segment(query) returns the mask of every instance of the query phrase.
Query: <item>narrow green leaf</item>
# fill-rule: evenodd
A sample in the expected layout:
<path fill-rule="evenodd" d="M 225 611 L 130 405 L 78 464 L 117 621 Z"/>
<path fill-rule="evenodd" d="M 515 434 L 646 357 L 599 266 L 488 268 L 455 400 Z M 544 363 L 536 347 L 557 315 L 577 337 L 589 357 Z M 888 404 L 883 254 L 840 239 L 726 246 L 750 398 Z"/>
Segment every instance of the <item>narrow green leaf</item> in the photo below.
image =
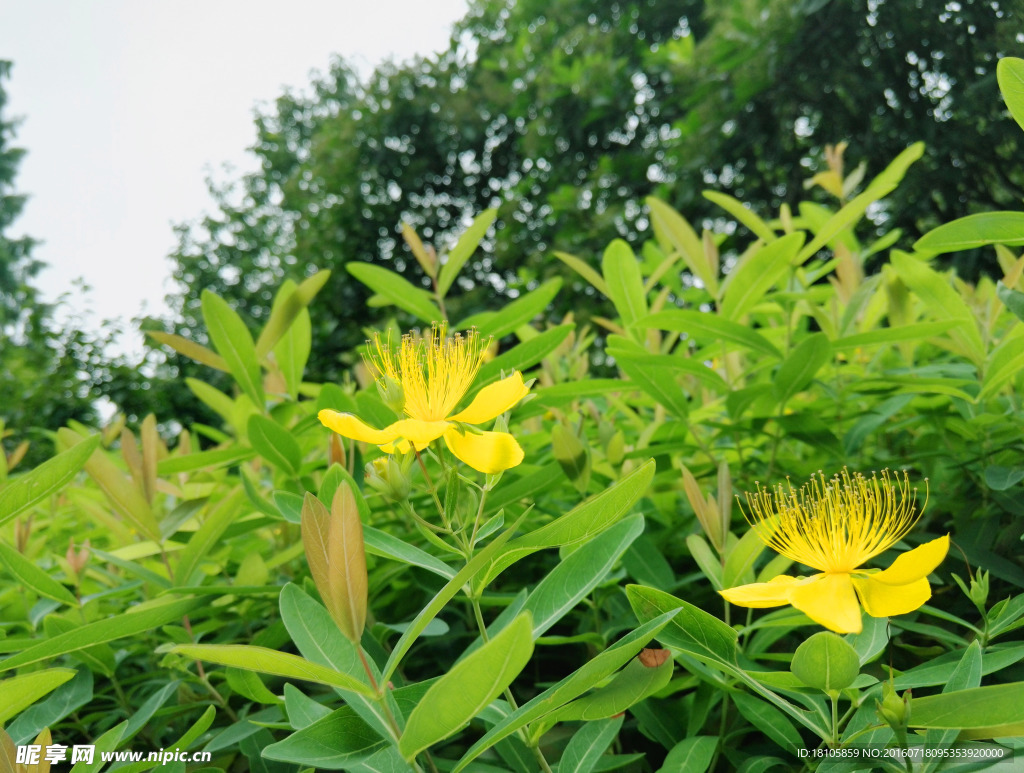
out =
<path fill-rule="evenodd" d="M 923 341 L 942 334 L 958 324 L 954 319 L 935 322 L 916 323 L 894 327 L 888 327 L 843 337 L 832 341 L 832 348 L 836 351 L 859 348 L 865 348 L 876 345 L 896 343 L 908 341 Z"/>
<path fill-rule="evenodd" d="M 809 335 L 796 346 L 781 364 L 774 377 L 773 389 L 778 402 L 784 406 L 795 395 L 806 388 L 820 369 L 829 361 L 832 355 L 831 345 L 826 335 L 820 332 Z"/>
<path fill-rule="evenodd" d="M 232 423 L 236 407 L 235 401 L 229 396 L 212 386 L 198 379 L 187 377 L 184 382 L 196 397 L 223 418 L 226 423 Z"/>
<path fill-rule="evenodd" d="M 265 747 L 262 752 L 264 758 L 327 770 L 353 770 L 352 765 L 361 761 L 386 745 L 386 741 L 376 732 L 349 706 L 344 706 L 313 722 L 283 740 Z"/>
<path fill-rule="evenodd" d="M 380 295 L 393 305 L 428 323 L 443 320 L 443 316 L 432 300 L 429 292 L 412 284 L 401 276 L 381 266 L 368 263 L 348 262 L 345 270 L 359 281 Z"/>
<path fill-rule="evenodd" d="M 597 271 L 584 261 L 578 257 L 570 254 L 558 251 L 554 251 L 554 256 L 560 260 L 575 271 L 601 293 L 609 298 L 609 289 L 605 281 Z"/>
<path fill-rule="evenodd" d="M 223 372 L 229 372 L 228 364 L 222 357 L 206 347 L 178 335 L 159 331 L 145 331 L 147 335 L 159 343 L 167 346 L 195 361 Z"/>
<path fill-rule="evenodd" d="M 891 264 L 899 277 L 929 308 L 932 313 L 940 320 L 954 320 L 961 323 L 950 330 L 950 335 L 964 347 L 966 355 L 979 364 L 983 361 L 985 349 L 973 313 L 961 295 L 951 286 L 947 277 L 934 271 L 924 261 L 897 250 L 892 253 Z"/>
<path fill-rule="evenodd" d="M 948 680 L 941 690 L 943 694 L 979 687 L 982 675 L 982 649 L 979 642 L 975 639 L 964 652 L 963 656 Z M 958 737 L 958 729 L 929 729 L 926 734 L 925 742 L 929 746 L 940 748 L 948 748 Z"/>
<path fill-rule="evenodd" d="M 72 679 L 76 673 L 73 669 L 55 668 L 12 677 L 0 682 L 0 693 L 5 698 L 0 708 L 0 724 L 5 723 L 12 718 L 61 685 Z"/>
<path fill-rule="evenodd" d="M 202 314 L 211 340 L 218 352 L 224 359 L 230 372 L 244 393 L 248 395 L 257 406 L 262 406 L 265 401 L 262 386 L 259 361 L 251 335 L 241 318 L 228 304 L 225 300 L 208 290 L 203 290 L 201 298 Z"/>
<path fill-rule="evenodd" d="M 248 418 L 247 429 L 248 440 L 255 450 L 265 459 L 276 467 L 292 475 L 297 474 L 301 465 L 301 450 L 292 433 L 271 419 L 259 414 L 253 414 Z"/>
<path fill-rule="evenodd" d="M 695 736 L 682 740 L 671 749 L 658 773 L 705 773 L 711 765 L 719 739 L 713 736 Z"/>
<path fill-rule="evenodd" d="M 514 370 L 524 371 L 538 363 L 560 345 L 575 330 L 575 324 L 567 323 L 547 330 L 499 355 L 481 367 L 474 386 L 475 391 L 499 379 L 502 371 L 508 372 Z"/>
<path fill-rule="evenodd" d="M 623 712 L 666 686 L 671 679 L 675 663 L 666 650 L 657 650 L 666 658 L 658 665 L 645 665 L 641 657 L 633 659 L 607 684 L 553 711 L 543 719 L 542 726 L 547 727 L 557 722 L 579 720 L 591 721 L 609 718 Z"/>
<path fill-rule="evenodd" d="M 603 254 L 602 271 L 612 301 L 624 326 L 628 328 L 638 319 L 646 315 L 648 311 L 647 301 L 639 264 L 632 250 L 626 242 L 620 239 L 615 239 L 609 245 Z"/>
<path fill-rule="evenodd" d="M 446 296 L 448 291 L 464 265 L 474 252 L 497 216 L 497 209 L 492 208 L 480 213 L 459 239 L 455 246 L 449 252 L 445 262 L 441 267 L 438 277 L 438 293 L 442 298 Z"/>
<path fill-rule="evenodd" d="M 84 465 L 85 469 L 120 515 L 130 521 L 141 534 L 157 542 L 160 537 L 159 528 L 148 502 L 140 488 L 133 481 L 126 477 L 102 449 L 96 448 Z M 70 429 L 64 428 L 58 430 L 58 440 L 66 446 L 75 446 L 91 442 Z"/>
<path fill-rule="evenodd" d="M 34 505 L 59 491 L 73 479 L 100 444 L 100 435 L 94 435 L 49 459 L 25 474 L 10 478 L 0 486 L 0 526 Z"/>
<path fill-rule="evenodd" d="M 256 452 L 252 449 L 234 446 L 225 448 L 217 448 L 181 456 L 172 456 L 159 461 L 157 470 L 160 475 L 169 475 L 192 472 L 199 470 L 211 470 L 226 466 L 231 466 L 247 460 L 255 456 Z"/>
<path fill-rule="evenodd" d="M 561 288 L 562 282 L 561 278 L 554 278 L 542 284 L 534 290 L 507 304 L 499 312 L 491 314 L 485 321 L 475 322 L 475 317 L 466 320 L 459 324 L 458 329 L 465 329 L 475 325 L 481 336 L 492 336 L 497 340 L 516 330 L 523 325 L 528 324 L 537 316 L 545 312 Z"/>
<path fill-rule="evenodd" d="M 1019 335 L 1014 338 L 1006 338 L 991 353 L 986 364 L 982 388 L 978 396 L 978 401 L 983 401 L 996 394 L 1024 370 L 1024 336 Z"/>
<path fill-rule="evenodd" d="M 103 759 L 103 753 L 117 749 L 121 742 L 128 724 L 127 720 L 111 728 L 94 740 L 90 739 L 89 743 L 94 747 L 93 761 L 89 763 L 84 761 L 79 762 L 71 769 L 70 773 L 98 773 L 107 764 Z M 119 768 L 123 773 L 136 773 L 130 766 Z M 204 714 L 214 714 L 215 710 L 211 705 Z M 143 763 L 139 763 L 135 766 L 136 770 Z"/>
<path fill-rule="evenodd" d="M 913 727 L 938 728 L 959 728 L 964 729 L 995 726 L 1024 722 L 1024 700 L 1020 700 L 1024 692 L 1024 682 L 986 686 L 912 699 L 909 725 Z"/>
<path fill-rule="evenodd" d="M 739 321 L 761 301 L 769 290 L 791 271 L 794 257 L 804 243 L 804 232 L 795 232 L 773 241 L 746 255 L 730 273 L 723 284 L 721 310 L 722 317 L 732 321 Z"/>
<path fill-rule="evenodd" d="M 745 226 L 758 238 L 767 243 L 774 241 L 777 237 L 771 227 L 757 215 L 744 203 L 727 194 L 708 190 L 702 192 L 703 197 L 716 204 L 729 213 Z"/>
<path fill-rule="evenodd" d="M 884 197 L 896 188 L 911 165 L 922 156 L 925 147 L 923 142 L 917 142 L 903 151 L 870 183 L 866 189 L 832 216 L 817 233 L 815 237 L 798 255 L 795 261 L 798 265 L 802 264 L 844 230 L 858 221 L 864 214 L 872 203 Z"/>
<path fill-rule="evenodd" d="M 703 244 L 700 238 L 684 217 L 667 204 L 653 197 L 649 197 L 644 200 L 650 211 L 652 225 L 659 242 L 669 248 L 681 254 L 682 258 L 693 275 L 699 279 L 713 297 L 718 297 L 718 278 L 710 266 L 704 253 Z"/>
<path fill-rule="evenodd" d="M 261 361 L 283 338 L 328 280 L 331 274 L 330 270 L 321 270 L 305 279 L 302 283 L 296 286 L 293 280 L 286 280 L 279 290 L 272 305 L 271 312 L 266 324 L 262 330 L 255 345 L 256 357 Z"/>
<path fill-rule="evenodd" d="M 557 565 L 538 585 L 526 600 L 523 609 L 530 612 L 534 622 L 533 637 L 538 638 L 573 608 L 608 575 L 615 564 L 644 529 L 644 516 L 636 515 L 617 523 L 575 551 Z"/>
<path fill-rule="evenodd" d="M 739 692 L 731 695 L 733 701 L 742 716 L 780 747 L 792 754 L 806 747 L 799 733 L 786 716 L 770 703 L 748 694 Z"/>
<path fill-rule="evenodd" d="M 650 460 L 604 491 L 592 497 L 553 521 L 511 542 L 508 546 L 496 559 L 485 575 L 488 582 L 506 568 L 522 558 L 542 549 L 579 544 L 595 536 L 627 515 L 634 504 L 647 489 L 656 469 L 654 461 Z"/>
<path fill-rule="evenodd" d="M 405 654 L 430 622 L 457 593 L 492 561 L 521 523 L 521 518 L 518 522 L 497 537 L 475 555 L 431 600 L 417 615 L 406 631 L 395 645 L 383 670 L 383 681 L 391 678 Z"/>
<path fill-rule="evenodd" d="M 457 663 L 443 676 L 434 683 L 409 717 L 398 747 L 407 760 L 412 760 L 418 753 L 455 733 L 485 708 L 507 687 L 526 665 L 533 651 L 532 622 L 530 614 L 521 614 L 490 641 Z"/>
<path fill-rule="evenodd" d="M 996 70 L 998 85 L 1009 110 L 1014 119 L 1020 127 L 1024 129 L 1024 59 L 1009 56 L 999 59 Z"/>
<path fill-rule="evenodd" d="M 398 538 L 372 527 L 364 527 L 364 536 L 367 553 L 376 555 L 425 569 L 448 580 L 452 579 L 456 573 L 452 568 L 439 559 L 414 546 L 409 544 Z"/>
<path fill-rule="evenodd" d="M 0 563 L 6 566 L 8 572 L 21 584 L 37 594 L 74 607 L 78 607 L 78 601 L 70 591 L 20 553 L 4 543 L 0 541 Z"/>
<path fill-rule="evenodd" d="M 600 653 L 577 670 L 525 704 L 494 725 L 487 733 L 468 750 L 452 772 L 459 773 L 484 751 L 527 725 L 579 696 L 618 670 L 638 654 L 643 647 L 662 631 L 675 614 L 673 610 L 648 621 Z"/>
<path fill-rule="evenodd" d="M 149 605 L 146 609 L 124 613 L 116 616 L 84 625 L 68 632 L 44 640 L 0 662 L 0 672 L 6 671 L 84 649 L 93 645 L 152 632 L 160 626 L 178 620 L 203 601 L 197 599 L 185 599 Z"/>
<path fill-rule="evenodd" d="M 741 345 L 748 349 L 774 357 L 781 357 L 779 350 L 760 334 L 746 326 L 731 320 L 725 319 L 714 313 L 678 309 L 654 313 L 645 317 L 637 322 L 637 326 L 684 333 L 704 346 L 711 341 L 727 341 Z"/>
<path fill-rule="evenodd" d="M 921 237 L 914 245 L 915 251 L 932 254 L 939 254 L 973 249 L 994 244 L 1002 244 L 1008 246 L 1017 246 L 1024 245 L 1024 212 L 1002 211 L 973 214 L 942 224 Z"/>
<path fill-rule="evenodd" d="M 86 668 L 76 672 L 73 678 L 56 689 L 45 699 L 22 711 L 18 718 L 7 727 L 7 731 L 17 745 L 27 744 L 44 729 L 55 725 L 73 712 L 90 702 L 94 695 L 94 684 L 92 672 Z M 4 688 L 0 682 L 0 691 Z"/>
<path fill-rule="evenodd" d="M 193 534 L 186 546 L 179 555 L 174 580 L 176 585 L 193 585 L 192 578 L 199 565 L 237 516 L 246 497 L 242 488 L 236 486 L 210 510 L 199 529 Z"/>
<path fill-rule="evenodd" d="M 592 773 L 600 762 L 602 756 L 616 737 L 623 723 L 623 716 L 598 721 L 589 722 L 581 726 L 573 736 L 563 754 L 557 769 L 557 773 Z"/>
<path fill-rule="evenodd" d="M 295 655 L 266 648 L 248 645 L 198 645 L 177 645 L 170 650 L 187 657 L 233 667 L 289 678 L 295 678 L 341 688 L 372 697 L 374 692 L 363 683 L 346 674 L 310 661 Z"/>
<path fill-rule="evenodd" d="M 664 644 L 675 647 L 700 658 L 727 665 L 735 664 L 737 631 L 720 620 L 692 605 L 667 593 L 651 588 L 629 584 L 626 589 L 628 599 L 639 620 L 651 620 L 671 610 L 679 610 L 671 622 L 658 638 Z"/>
<path fill-rule="evenodd" d="M 286 332 L 274 346 L 273 353 L 287 385 L 289 395 L 293 401 L 297 401 L 305 368 L 312 350 L 312 325 L 310 315 L 307 309 L 302 309 Z"/>

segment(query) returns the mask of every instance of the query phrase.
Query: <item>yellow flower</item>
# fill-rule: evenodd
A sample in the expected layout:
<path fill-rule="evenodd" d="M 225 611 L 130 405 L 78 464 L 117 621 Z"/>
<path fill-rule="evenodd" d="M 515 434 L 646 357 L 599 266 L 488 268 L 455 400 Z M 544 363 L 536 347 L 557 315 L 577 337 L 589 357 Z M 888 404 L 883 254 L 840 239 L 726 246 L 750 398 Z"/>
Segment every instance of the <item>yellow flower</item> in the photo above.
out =
<path fill-rule="evenodd" d="M 365 358 L 378 383 L 392 400 L 397 399 L 406 417 L 383 429 L 375 429 L 351 414 L 328 410 L 319 411 L 319 419 L 328 428 L 346 437 L 380 446 L 385 452 L 421 450 L 441 436 L 453 454 L 474 469 L 486 473 L 496 473 L 520 464 L 524 454 L 517 441 L 509 433 L 468 430 L 465 425 L 476 425 L 493 420 L 519 402 L 529 391 L 518 371 L 481 389 L 467 407 L 456 413 L 452 413 L 472 384 L 486 353 L 487 341 L 482 342 L 476 330 L 448 337 L 445 324 L 435 324 L 426 336 L 406 334 L 397 349 L 377 335 L 369 342 L 369 351 Z"/>
<path fill-rule="evenodd" d="M 862 630 L 861 605 L 870 616 L 887 617 L 911 612 L 926 602 L 932 594 L 927 576 L 940 564 L 948 552 L 948 534 L 898 556 L 887 570 L 859 569 L 862 564 L 890 548 L 908 533 L 920 516 L 915 507 L 907 475 L 891 477 L 887 470 L 869 480 L 857 472 L 852 476 L 845 470 L 827 481 L 821 473 L 798 490 L 779 485 L 773 491 L 759 486 L 755 495 L 746 495 L 753 526 L 765 544 L 788 558 L 822 572 L 809 577 L 777 576 L 768 582 L 745 585 L 719 592 L 731 603 L 741 606 L 759 608 L 791 604 L 816 622 L 838 633 L 857 633 Z"/>

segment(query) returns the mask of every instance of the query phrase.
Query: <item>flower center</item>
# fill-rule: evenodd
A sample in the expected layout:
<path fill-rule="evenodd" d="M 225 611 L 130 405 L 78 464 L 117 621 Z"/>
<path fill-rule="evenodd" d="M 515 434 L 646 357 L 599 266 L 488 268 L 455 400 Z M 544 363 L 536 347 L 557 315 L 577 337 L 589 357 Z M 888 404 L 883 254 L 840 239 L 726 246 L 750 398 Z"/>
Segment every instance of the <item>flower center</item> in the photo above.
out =
<path fill-rule="evenodd" d="M 378 335 L 371 341 L 366 360 L 378 380 L 386 376 L 401 384 L 404 395 L 404 411 L 407 416 L 424 421 L 444 421 L 469 389 L 482 362 L 486 346 L 475 329 L 465 334 L 448 335 L 445 323 L 434 323 L 427 335 L 407 334 L 403 336 L 397 349 Z"/>
<path fill-rule="evenodd" d="M 851 475 L 845 468 L 842 473 L 827 480 L 821 473 L 796 491 L 790 483 L 767 490 L 759 485 L 755 494 L 746 494 L 752 523 L 766 545 L 795 561 L 827 573 L 850 573 L 869 559 L 882 553 L 905 536 L 920 516 L 915 509 L 916 489 L 911 490 L 907 474 L 892 476 L 887 470 L 868 479 L 859 473 Z"/>

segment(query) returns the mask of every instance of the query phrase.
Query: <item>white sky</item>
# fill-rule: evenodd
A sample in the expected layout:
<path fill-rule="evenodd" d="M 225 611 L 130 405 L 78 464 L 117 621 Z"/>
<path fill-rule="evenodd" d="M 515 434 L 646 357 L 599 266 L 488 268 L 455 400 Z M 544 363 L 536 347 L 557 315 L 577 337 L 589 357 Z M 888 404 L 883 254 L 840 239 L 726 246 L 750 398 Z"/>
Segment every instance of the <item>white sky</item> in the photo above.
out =
<path fill-rule="evenodd" d="M 96 328 L 103 319 L 118 318 L 129 330 L 132 315 L 166 313 L 163 297 L 171 289 L 169 253 L 176 245 L 170 224 L 195 219 L 212 207 L 204 178 L 228 179 L 256 167 L 245 149 L 255 141 L 254 107 L 272 102 L 286 87 L 305 88 L 312 70 L 326 71 L 333 53 L 340 55 L 366 73 L 385 59 L 403 60 L 446 48 L 452 25 L 465 14 L 468 0 L 294 0 L 286 4 L 264 0 L 176 0 L 163 2 L 131 0 L 0 0 L 0 58 L 14 61 L 11 77 L 3 83 L 9 99 L 4 118 L 22 117 L 14 144 L 27 150 L 16 179 L 16 191 L 31 195 L 26 208 L 9 233 L 43 240 L 33 255 L 49 265 L 37 280 L 48 301 L 69 291 L 73 310 L 87 315 L 88 326 Z M 141 337 L 133 331 L 121 342 L 125 351 L 141 352 Z M 81 276 L 92 289 L 84 298 L 72 282 Z"/>

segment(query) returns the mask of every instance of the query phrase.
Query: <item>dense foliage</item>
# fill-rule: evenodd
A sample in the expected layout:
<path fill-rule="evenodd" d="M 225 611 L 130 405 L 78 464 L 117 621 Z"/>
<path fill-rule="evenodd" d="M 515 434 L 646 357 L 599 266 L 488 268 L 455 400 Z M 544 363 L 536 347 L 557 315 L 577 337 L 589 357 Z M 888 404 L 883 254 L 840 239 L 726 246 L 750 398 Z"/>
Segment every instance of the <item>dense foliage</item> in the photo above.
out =
<path fill-rule="evenodd" d="M 1022 560 L 1024 273 L 1024 213 L 988 212 L 942 224 L 902 251 L 890 235 L 861 241 L 858 226 L 872 208 L 898 190 L 925 151 L 914 143 L 869 181 L 841 174 L 837 147 L 819 184 L 840 194 L 830 206 L 807 204 L 766 216 L 717 190 L 707 196 L 749 234 L 735 254 L 660 199 L 645 201 L 654 237 L 636 245 L 613 239 L 597 261 L 569 261 L 575 273 L 612 309 L 602 335 L 569 316 L 552 324 L 544 314 L 564 286 L 558 277 L 467 318 L 446 301 L 494 215 L 484 211 L 440 265 L 409 233 L 424 283 L 354 260 L 345 269 L 373 293 L 385 314 L 436 324 L 432 347 L 405 338 L 402 368 L 387 364 L 397 325 L 387 320 L 366 360 L 334 383 L 308 379 L 316 317 L 339 317 L 326 270 L 280 285 L 264 323 L 252 328 L 218 293 L 202 293 L 200 341 L 164 336 L 163 341 L 230 385 L 223 391 L 201 378 L 181 383 L 218 417 L 162 438 L 152 414 L 134 432 L 119 421 L 99 432 L 75 422 L 57 432 L 59 455 L 0 484 L 0 674 L 1 765 L 35 773 L 44 763 L 16 766 L 15 745 L 94 744 L 99 751 L 175 749 L 210 752 L 209 767 L 172 761 L 167 770 L 459 770 L 566 771 L 847 770 L 854 749 L 990 754 L 1024 747 L 1024 564 Z M 824 478 L 821 521 L 776 521 L 769 503 L 754 507 L 741 493 L 847 469 L 888 482 L 875 505 Z M 937 267 L 936 255 L 982 248 L 994 254 L 1002 279 L 966 282 Z M 440 344 L 443 323 L 504 342 L 483 359 L 445 359 L 466 344 Z M 837 562 L 771 542 L 777 531 L 799 542 L 816 532 L 832 546 L 872 544 Z M 1024 60 L 1004 59 L 998 72 L 1007 103 L 1024 127 Z M 872 770 L 933 770 L 937 757 L 871 761 Z M 115 767 L 128 772 L 156 767 L 142 760 Z M 977 757 L 941 769 L 975 770 Z M 534 381 L 525 400 L 518 373 Z M 433 382 L 441 405 L 424 401 Z M 591 374 L 600 361 L 613 377 Z"/>

